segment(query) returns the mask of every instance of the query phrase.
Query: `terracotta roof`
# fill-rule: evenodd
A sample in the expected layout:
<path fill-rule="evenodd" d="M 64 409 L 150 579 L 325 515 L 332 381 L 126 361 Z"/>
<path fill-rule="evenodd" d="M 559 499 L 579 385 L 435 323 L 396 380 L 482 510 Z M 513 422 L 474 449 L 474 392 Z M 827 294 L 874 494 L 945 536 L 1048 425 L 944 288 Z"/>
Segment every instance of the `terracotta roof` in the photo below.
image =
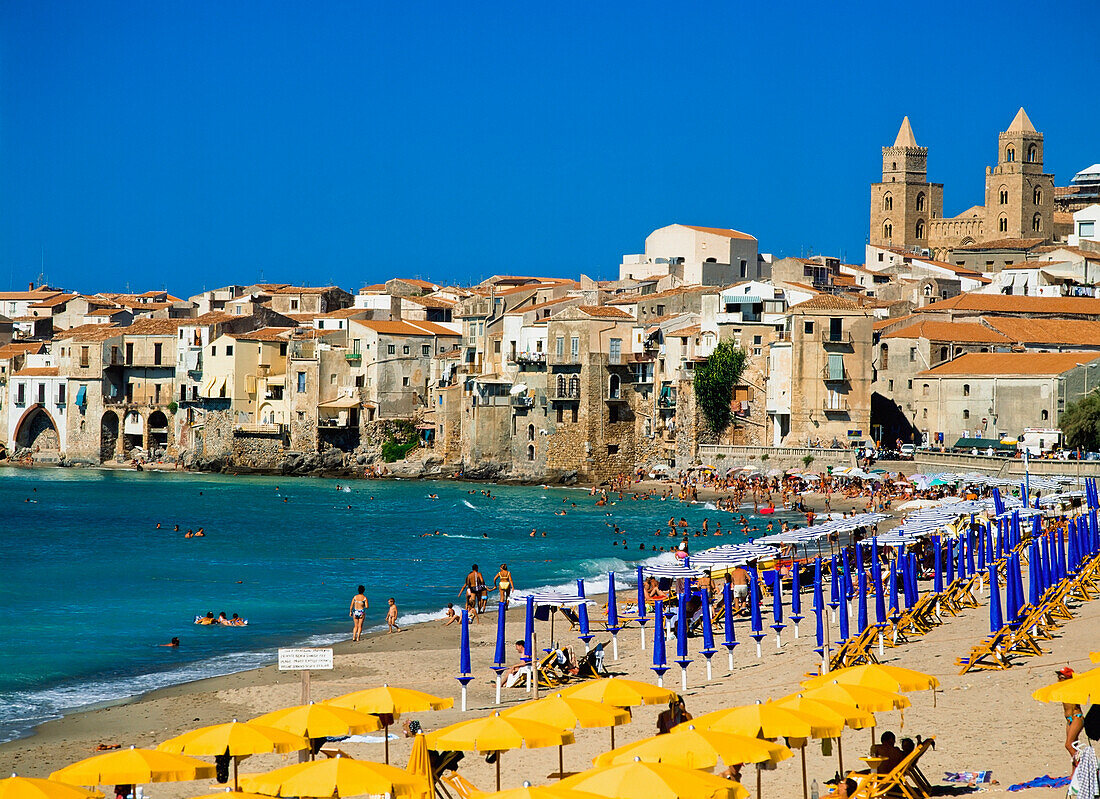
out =
<path fill-rule="evenodd" d="M 813 298 L 791 306 L 789 310 L 854 310 L 864 307 L 852 298 L 841 295 L 825 293 L 821 293 Z"/>
<path fill-rule="evenodd" d="M 899 323 L 907 320 L 911 320 L 915 318 L 912 314 L 908 314 L 908 315 L 875 320 L 872 324 L 872 329 L 876 331 L 883 329 L 891 325 Z"/>
<path fill-rule="evenodd" d="M 915 310 L 916 313 L 933 312 L 947 310 L 970 311 L 992 313 L 1036 313 L 1056 315 L 1074 314 L 1072 315 L 1100 314 L 1100 299 L 1083 297 L 1048 297 L 966 293 L 944 300 L 940 300 Z"/>
<path fill-rule="evenodd" d="M 556 305 L 571 299 L 576 299 L 573 297 L 561 297 L 555 299 L 535 304 L 514 309 L 506 313 L 506 315 L 521 315 L 528 312 L 540 310 L 551 306 Z"/>
<path fill-rule="evenodd" d="M 428 321 L 410 321 L 409 324 L 426 331 L 432 335 L 457 337 L 461 334 L 451 329 L 437 323 Z"/>
<path fill-rule="evenodd" d="M 178 333 L 179 327 L 188 320 L 179 319 L 141 319 L 136 321 L 131 325 L 121 331 L 128 336 L 157 335 L 156 336 L 174 335 Z"/>
<path fill-rule="evenodd" d="M 322 294 L 330 291 L 339 290 L 338 286 L 310 287 L 305 287 L 285 285 L 271 290 L 272 294 Z"/>
<path fill-rule="evenodd" d="M 670 332 L 667 334 L 674 337 L 688 337 L 699 334 L 701 331 L 701 325 L 696 324 Z"/>
<path fill-rule="evenodd" d="M 628 320 L 634 320 L 634 316 L 616 308 L 605 306 L 578 306 L 578 310 L 591 317 Z"/>
<path fill-rule="evenodd" d="M 377 292 L 384 292 L 386 288 L 385 284 L 374 284 L 362 287 L 359 291 L 359 293 Z"/>
<path fill-rule="evenodd" d="M 455 301 L 440 298 L 430 297 L 402 297 L 402 302 L 407 302 L 429 308 L 453 309 L 456 304 Z"/>
<path fill-rule="evenodd" d="M 381 335 L 414 336 L 444 335 L 435 331 L 427 329 L 428 323 L 415 323 L 403 321 L 369 320 L 355 320 L 355 323 L 372 330 Z M 445 335 L 457 336 L 458 334 L 448 330 Z"/>
<path fill-rule="evenodd" d="M 111 324 L 91 324 L 78 326 L 55 334 L 54 340 L 69 340 L 85 342 L 99 342 L 122 335 L 124 328 Z"/>
<path fill-rule="evenodd" d="M 43 352 L 45 348 L 45 342 L 39 341 L 31 342 L 15 342 L 0 346 L 0 360 L 9 360 L 14 357 L 26 354 L 39 354 Z"/>
<path fill-rule="evenodd" d="M 394 278 L 396 281 L 433 291 L 439 288 L 438 284 L 433 283 L 419 279 L 401 278 Z"/>
<path fill-rule="evenodd" d="M 1007 238 L 955 247 L 955 250 L 975 251 L 999 249 L 1017 249 L 1030 250 L 1042 244 L 1045 240 L 1041 238 Z"/>
<path fill-rule="evenodd" d="M 1087 259 L 1096 260 L 1100 260 L 1100 252 L 1092 251 L 1063 244 L 1058 244 L 1038 248 L 1035 252 L 1043 254 L 1058 251 L 1064 251 Z"/>
<path fill-rule="evenodd" d="M 973 322 L 952 322 L 926 319 L 883 334 L 882 338 L 923 338 L 933 341 L 941 341 L 967 343 L 980 343 L 1009 345 L 1013 342 L 1005 336 L 980 324 Z"/>
<path fill-rule="evenodd" d="M 816 294 L 822 293 L 821 290 L 807 284 L 791 281 L 779 281 L 780 286 L 790 286 L 796 289 L 810 292 Z"/>
<path fill-rule="evenodd" d="M 755 237 L 739 231 L 731 229 L 705 227 L 690 225 L 680 225 L 683 227 L 706 233 L 733 239 L 756 241 Z"/>
<path fill-rule="evenodd" d="M 313 315 L 313 318 L 353 318 L 359 315 L 372 313 L 371 309 L 366 309 L 350 307 Z"/>
<path fill-rule="evenodd" d="M 677 296 L 684 294 L 706 292 L 708 291 L 716 293 L 720 292 L 722 288 L 715 286 L 709 286 L 693 285 L 691 286 L 683 286 L 655 293 L 643 295 L 634 295 L 629 297 L 619 298 L 607 301 L 604 305 L 623 305 L 634 304 L 638 302 Z"/>
<path fill-rule="evenodd" d="M 1055 211 L 1053 215 L 1053 221 L 1055 224 L 1072 225 L 1074 221 L 1073 214 L 1072 212 L 1061 212 Z"/>
<path fill-rule="evenodd" d="M 0 300 L 7 301 L 40 301 L 62 293 L 54 290 L 42 291 L 37 289 L 29 291 L 0 292 Z"/>
<path fill-rule="evenodd" d="M 130 313 L 129 309 L 121 307 L 110 307 L 106 308 L 101 308 L 89 311 L 84 316 L 111 316 L 120 313 Z"/>
<path fill-rule="evenodd" d="M 283 327 L 265 327 L 257 330 L 245 333 L 227 333 L 226 335 L 237 340 L 278 342 L 288 340 L 290 334 L 295 329 Z"/>
<path fill-rule="evenodd" d="M 47 377 L 60 375 L 58 367 L 32 367 L 22 369 L 12 374 L 13 377 Z"/>
<path fill-rule="evenodd" d="M 1100 358 L 1100 354 L 1074 352 L 1072 353 L 971 353 L 965 354 L 932 369 L 920 372 L 919 375 L 938 376 L 965 375 L 1008 375 L 1022 376 L 1031 375 L 1042 376 L 1057 375 Z"/>
<path fill-rule="evenodd" d="M 211 311 L 193 318 L 180 320 L 181 326 L 191 326 L 214 325 L 223 323 L 238 318 L 224 311 Z"/>
<path fill-rule="evenodd" d="M 31 305 L 32 308 L 49 308 L 64 304 L 80 296 L 75 294 L 60 294 L 53 296 Z"/>
<path fill-rule="evenodd" d="M 1026 261 L 1005 265 L 1001 270 L 1038 269 L 1057 264 L 1068 263 L 1064 261 Z"/>
<path fill-rule="evenodd" d="M 1063 344 L 1073 346 L 1100 346 L 1100 319 L 1073 319 L 1057 317 L 1011 317 L 989 316 L 984 318 L 985 323 L 1001 333 L 1012 341 L 1024 344 Z"/>

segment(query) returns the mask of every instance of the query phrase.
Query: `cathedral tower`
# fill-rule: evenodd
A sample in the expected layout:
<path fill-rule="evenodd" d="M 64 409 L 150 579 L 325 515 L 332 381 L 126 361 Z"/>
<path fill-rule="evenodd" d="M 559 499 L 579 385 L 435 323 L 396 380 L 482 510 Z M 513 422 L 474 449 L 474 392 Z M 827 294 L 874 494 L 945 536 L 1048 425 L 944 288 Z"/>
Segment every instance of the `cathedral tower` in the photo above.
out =
<path fill-rule="evenodd" d="M 1020 108 L 1007 131 L 999 133 L 997 166 L 986 169 L 985 237 L 990 240 L 1013 238 L 1040 238 L 1050 240 L 1053 234 L 1054 193 L 1053 175 L 1043 173 L 1043 158 L 1044 136 L 1034 128 L 1024 109 Z"/>
<path fill-rule="evenodd" d="M 927 249 L 929 220 L 942 217 L 942 184 L 927 183 L 927 149 L 917 145 L 908 117 L 904 117 L 893 146 L 882 148 L 883 161 L 882 182 L 871 184 L 870 225 L 870 244 L 910 249 Z"/>

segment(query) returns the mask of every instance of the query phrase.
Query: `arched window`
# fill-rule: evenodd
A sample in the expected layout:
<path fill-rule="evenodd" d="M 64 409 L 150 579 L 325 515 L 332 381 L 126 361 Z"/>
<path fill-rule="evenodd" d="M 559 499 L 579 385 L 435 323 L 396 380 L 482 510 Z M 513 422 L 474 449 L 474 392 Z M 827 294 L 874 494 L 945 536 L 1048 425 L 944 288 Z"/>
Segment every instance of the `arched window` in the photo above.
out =
<path fill-rule="evenodd" d="M 923 292 L 924 296 L 928 297 L 932 296 L 932 284 L 928 284 L 924 286 Z"/>
<path fill-rule="evenodd" d="M 883 226 L 883 235 L 884 239 L 888 240 L 892 240 L 892 224 L 888 219 Z"/>
<path fill-rule="evenodd" d="M 1042 205 L 1042 189 L 1038 186 L 1033 189 L 1033 205 Z"/>
<path fill-rule="evenodd" d="M 999 232 L 1007 232 L 1008 228 L 1008 223 L 1007 216 L 1003 215 L 998 219 L 998 228 Z"/>
<path fill-rule="evenodd" d="M 527 430 L 527 441 L 535 441 L 535 428 L 533 424 L 529 424 Z"/>
<path fill-rule="evenodd" d="M 535 461 L 535 447 L 532 443 L 532 445 L 528 445 L 527 450 L 527 457 L 528 461 Z"/>
<path fill-rule="evenodd" d="M 608 388 L 609 392 L 609 398 L 618 399 L 620 395 L 620 387 L 621 381 L 619 375 L 612 374 L 609 379 L 609 384 Z"/>
<path fill-rule="evenodd" d="M 569 396 L 574 398 L 579 397 L 579 392 L 580 382 L 578 376 L 575 375 L 569 378 Z"/>
<path fill-rule="evenodd" d="M 963 396 L 969 396 L 970 394 L 970 385 L 968 384 L 964 384 L 963 387 Z"/>
<path fill-rule="evenodd" d="M 1008 193 L 1007 188 L 1001 187 L 999 191 L 999 202 L 1002 206 L 1008 204 Z"/>
<path fill-rule="evenodd" d="M 889 364 L 889 350 L 887 344 L 881 344 L 881 355 L 880 359 L 881 363 L 881 369 L 886 370 Z"/>
<path fill-rule="evenodd" d="M 557 380 L 557 385 L 558 395 L 563 397 L 567 395 L 567 380 L 565 375 L 559 374 Z"/>
<path fill-rule="evenodd" d="M 1015 162 L 1015 150 L 1013 146 L 1008 146 L 1005 151 L 1005 162 Z"/>
<path fill-rule="evenodd" d="M 919 212 L 923 212 L 925 208 L 925 194 L 922 192 L 917 195 L 916 204 L 916 210 Z"/>
<path fill-rule="evenodd" d="M 1042 232 L 1042 218 L 1041 214 L 1037 213 L 1033 216 L 1032 227 L 1033 231 L 1038 232 Z"/>
<path fill-rule="evenodd" d="M 893 161 L 891 164 L 891 168 L 892 170 L 896 170 L 897 169 L 897 165 L 896 161 Z"/>
<path fill-rule="evenodd" d="M 963 408 L 963 418 L 965 419 L 969 419 L 970 417 L 970 409 L 968 408 Z"/>
<path fill-rule="evenodd" d="M 925 225 L 923 220 L 918 220 L 916 224 L 915 231 L 915 235 L 917 239 L 923 239 L 925 236 Z"/>
<path fill-rule="evenodd" d="M 1034 143 L 1028 146 L 1027 155 L 1027 162 L 1031 163 L 1035 163 L 1037 160 L 1037 147 Z"/>
<path fill-rule="evenodd" d="M 1045 409 L 1041 411 L 1041 420 L 1044 421 L 1048 421 L 1049 419 L 1049 411 Z"/>
<path fill-rule="evenodd" d="M 889 192 L 884 196 L 883 203 L 883 210 L 888 211 L 892 211 L 892 196 Z"/>

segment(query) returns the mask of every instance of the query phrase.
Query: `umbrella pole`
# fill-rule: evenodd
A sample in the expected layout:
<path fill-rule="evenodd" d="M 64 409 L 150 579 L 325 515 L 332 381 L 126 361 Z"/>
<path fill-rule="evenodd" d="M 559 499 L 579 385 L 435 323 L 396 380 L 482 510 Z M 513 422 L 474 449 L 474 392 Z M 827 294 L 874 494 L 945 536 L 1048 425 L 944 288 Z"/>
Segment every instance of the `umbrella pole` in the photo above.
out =
<path fill-rule="evenodd" d="M 803 799 L 808 799 L 807 777 L 806 758 L 805 754 L 806 744 L 805 742 L 801 748 L 802 789 L 803 787 Z"/>
<path fill-rule="evenodd" d="M 756 795 L 757 799 L 761 799 L 761 775 L 762 767 L 757 763 L 756 776 Z"/>
<path fill-rule="evenodd" d="M 843 758 L 842 743 L 842 739 L 839 735 L 837 738 L 838 760 L 839 772 L 842 777 L 844 776 Z"/>
<path fill-rule="evenodd" d="M 499 793 L 501 783 L 500 776 L 500 772 L 501 768 L 500 763 L 502 756 L 502 751 L 498 751 L 496 758 L 496 789 Z"/>
<path fill-rule="evenodd" d="M 559 744 L 559 770 L 558 779 L 560 780 L 564 778 L 563 753 L 563 745 Z"/>
<path fill-rule="evenodd" d="M 234 791 L 239 791 L 238 778 L 238 759 L 235 755 L 233 758 L 233 771 Z"/>
<path fill-rule="evenodd" d="M 388 766 L 389 762 L 389 756 L 388 733 L 388 725 L 389 724 L 385 725 L 383 730 L 384 734 L 384 742 L 385 762 Z"/>
<path fill-rule="evenodd" d="M 615 749 L 615 727 L 611 725 L 610 730 L 610 737 L 611 749 Z"/>

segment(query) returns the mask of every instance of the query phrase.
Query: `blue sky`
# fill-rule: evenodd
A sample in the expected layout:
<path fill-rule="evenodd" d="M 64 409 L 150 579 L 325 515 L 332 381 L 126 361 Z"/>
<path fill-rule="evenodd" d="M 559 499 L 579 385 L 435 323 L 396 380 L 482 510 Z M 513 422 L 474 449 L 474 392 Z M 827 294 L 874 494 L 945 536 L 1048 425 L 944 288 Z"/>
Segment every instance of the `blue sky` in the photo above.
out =
<path fill-rule="evenodd" d="M 945 183 L 945 212 L 951 215 L 982 201 L 984 167 L 995 160 L 996 137 L 1022 104 L 1046 138 L 1046 166 L 1063 186 L 1076 171 L 1100 160 L 1100 105 L 1087 96 L 1100 70 L 1100 52 L 1080 39 L 1100 21 L 1095 2 L 922 4 L 567 2 L 551 3 L 219 2 L 7 0 L 0 4 L 0 286 L 20 287 L 38 276 L 43 252 L 49 281 L 86 291 L 160 288 L 184 295 L 228 282 L 282 281 L 357 287 L 395 275 L 420 276 L 445 283 L 469 282 L 494 273 L 615 276 L 621 254 L 641 251 L 646 233 L 670 222 L 733 227 L 756 234 L 762 250 L 784 255 L 823 251 L 861 263 L 868 222 L 868 189 L 905 113 L 930 154 L 930 178 Z"/>

